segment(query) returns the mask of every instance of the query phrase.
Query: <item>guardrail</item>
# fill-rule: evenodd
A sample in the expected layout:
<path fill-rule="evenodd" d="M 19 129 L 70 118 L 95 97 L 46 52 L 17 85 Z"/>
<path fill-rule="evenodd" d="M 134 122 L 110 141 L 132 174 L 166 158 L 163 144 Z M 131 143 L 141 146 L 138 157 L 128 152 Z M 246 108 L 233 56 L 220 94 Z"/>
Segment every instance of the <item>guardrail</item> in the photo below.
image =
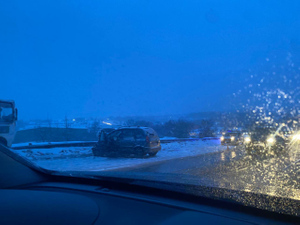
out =
<path fill-rule="evenodd" d="M 77 142 L 71 143 L 73 142 L 67 143 L 68 142 L 57 143 L 41 144 L 33 145 L 35 144 L 30 145 L 20 146 L 15 146 L 11 148 L 15 150 L 30 149 L 41 149 L 50 148 L 67 147 L 88 147 L 93 146 L 98 142 L 96 141 L 87 141 L 85 142 Z"/>
<path fill-rule="evenodd" d="M 15 150 L 32 149 L 42 149 L 64 147 L 90 147 L 94 146 L 97 142 L 98 141 L 84 141 L 82 142 L 67 142 L 57 143 L 39 144 L 35 144 L 37 145 L 32 144 L 21 146 L 15 146 L 11 148 Z M 204 138 L 186 138 L 166 139 L 160 139 L 161 143 L 181 142 L 192 141 L 196 141 L 200 140 L 204 141 L 211 140 L 217 140 L 220 138 L 214 137 L 208 137 Z"/>

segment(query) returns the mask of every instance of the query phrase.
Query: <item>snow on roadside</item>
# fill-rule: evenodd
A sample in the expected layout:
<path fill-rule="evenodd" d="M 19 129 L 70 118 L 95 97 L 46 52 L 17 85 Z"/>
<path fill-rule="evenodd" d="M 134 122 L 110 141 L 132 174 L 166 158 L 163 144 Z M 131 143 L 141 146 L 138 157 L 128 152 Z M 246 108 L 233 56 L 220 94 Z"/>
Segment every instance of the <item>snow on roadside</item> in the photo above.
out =
<path fill-rule="evenodd" d="M 52 160 L 66 158 L 76 157 L 80 157 L 91 156 L 92 154 L 91 147 L 60 147 L 56 148 L 38 149 L 36 149 L 12 150 L 16 153 L 28 159 L 33 161 L 40 160 Z"/>
<path fill-rule="evenodd" d="M 50 170 L 71 171 L 101 171 L 127 167 L 135 166 L 147 163 L 157 162 L 172 159 L 198 155 L 213 152 L 225 150 L 226 146 L 221 146 L 219 140 L 214 140 L 204 141 L 198 140 L 200 141 L 179 142 L 175 142 L 162 144 L 162 149 L 155 157 L 143 158 L 118 158 L 96 157 L 92 156 L 91 147 L 71 147 L 47 149 L 16 150 L 14 152 L 18 153 L 23 156 L 31 160 L 39 166 Z M 73 158 L 78 155 L 78 158 Z"/>
<path fill-rule="evenodd" d="M 87 141 L 66 141 L 64 142 L 33 142 L 17 143 L 12 145 L 13 149 L 15 147 L 25 147 L 33 145 L 34 146 L 38 146 L 49 145 L 53 144 L 51 145 L 60 144 L 71 144 L 84 143 Z"/>
<path fill-rule="evenodd" d="M 179 138 L 176 137 L 169 137 L 165 136 L 165 137 L 160 138 L 160 140 L 174 140 Z"/>

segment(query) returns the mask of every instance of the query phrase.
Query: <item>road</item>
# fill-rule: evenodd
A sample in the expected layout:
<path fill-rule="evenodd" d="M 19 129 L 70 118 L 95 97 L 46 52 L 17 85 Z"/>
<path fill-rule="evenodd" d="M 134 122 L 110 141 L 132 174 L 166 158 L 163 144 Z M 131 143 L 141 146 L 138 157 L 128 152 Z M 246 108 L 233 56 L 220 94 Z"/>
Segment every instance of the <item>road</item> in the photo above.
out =
<path fill-rule="evenodd" d="M 197 141 L 175 142 L 162 144 L 162 150 L 154 157 L 137 158 L 125 157 L 94 157 L 90 147 L 62 147 L 47 149 L 14 150 L 15 153 L 27 158 L 43 168 L 51 170 L 70 171 L 104 171 L 132 167 L 139 165 L 151 164 L 160 161 L 160 162 L 172 159 L 198 155 L 219 151 L 223 151 L 227 148 L 225 146 L 221 146 L 218 140 L 212 140 L 208 141 L 196 140 Z"/>
<path fill-rule="evenodd" d="M 261 193 L 270 195 L 300 199 L 300 188 L 299 169 L 298 165 L 290 162 L 289 157 L 269 155 L 268 156 L 246 155 L 242 147 L 235 147 L 225 151 L 212 153 L 196 156 L 174 159 L 166 161 L 126 168 L 121 169 L 121 171 L 156 173 L 177 174 L 187 175 L 199 178 L 203 185 L 213 185 L 219 187 Z"/>
<path fill-rule="evenodd" d="M 176 177 L 175 179 L 191 179 L 198 185 L 209 186 L 255 192 L 271 195 L 300 199 L 300 180 L 299 171 L 300 165 L 295 164 L 291 164 L 291 157 L 270 155 L 266 156 L 250 155 L 246 155 L 245 150 L 240 146 L 227 148 L 216 141 L 210 141 L 204 142 L 200 140 L 199 141 L 174 143 L 164 144 L 162 151 L 158 153 L 156 157 L 142 158 L 118 158 L 92 157 L 90 148 L 59 148 L 40 150 L 31 150 L 31 155 L 27 150 L 23 151 L 15 150 L 15 152 L 27 157 L 41 167 L 52 170 L 69 171 L 110 171 L 131 172 L 142 174 L 153 174 L 154 177 L 160 176 L 165 180 L 172 177 Z M 299 146 L 295 146 L 293 151 L 297 158 Z M 171 174 L 175 176 L 166 176 Z M 74 155 L 78 157 L 70 157 Z"/>

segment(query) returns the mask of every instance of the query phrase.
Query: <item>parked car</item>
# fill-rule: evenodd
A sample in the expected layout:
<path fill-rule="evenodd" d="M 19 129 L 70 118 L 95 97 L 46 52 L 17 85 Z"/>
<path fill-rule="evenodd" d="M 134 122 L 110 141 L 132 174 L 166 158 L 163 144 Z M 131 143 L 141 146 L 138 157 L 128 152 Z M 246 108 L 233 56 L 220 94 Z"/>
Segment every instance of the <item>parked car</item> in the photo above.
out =
<path fill-rule="evenodd" d="M 242 143 L 243 141 L 243 136 L 241 132 L 237 131 L 228 131 L 220 138 L 221 140 L 221 145 L 238 145 Z"/>
<path fill-rule="evenodd" d="M 97 143 L 93 148 L 93 152 L 94 156 L 112 156 L 110 157 L 128 156 L 143 157 L 147 155 L 152 156 L 156 156 L 157 152 L 161 150 L 160 140 L 156 132 L 152 128 L 146 127 L 123 127 L 125 128 L 120 128 L 108 133 L 104 130 L 101 131 L 99 135 L 99 139 Z"/>

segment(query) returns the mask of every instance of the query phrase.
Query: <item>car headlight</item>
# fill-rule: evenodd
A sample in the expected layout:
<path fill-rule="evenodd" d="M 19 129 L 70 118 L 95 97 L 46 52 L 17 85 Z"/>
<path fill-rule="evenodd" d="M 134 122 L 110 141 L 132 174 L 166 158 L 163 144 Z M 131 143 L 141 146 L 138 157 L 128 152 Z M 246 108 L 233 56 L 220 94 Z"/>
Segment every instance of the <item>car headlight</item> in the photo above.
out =
<path fill-rule="evenodd" d="M 224 137 L 222 135 L 220 139 L 221 139 L 222 142 L 224 139 Z"/>
<path fill-rule="evenodd" d="M 300 141 L 300 134 L 294 134 L 292 137 L 292 141 Z"/>
<path fill-rule="evenodd" d="M 250 143 L 251 141 L 250 137 L 246 137 L 245 139 L 245 143 Z"/>
<path fill-rule="evenodd" d="M 235 139 L 236 138 L 232 136 L 230 139 L 232 140 L 230 141 L 234 141 Z"/>
<path fill-rule="evenodd" d="M 275 139 L 274 137 L 270 137 L 267 139 L 267 143 L 270 144 L 274 144 L 276 140 Z"/>

